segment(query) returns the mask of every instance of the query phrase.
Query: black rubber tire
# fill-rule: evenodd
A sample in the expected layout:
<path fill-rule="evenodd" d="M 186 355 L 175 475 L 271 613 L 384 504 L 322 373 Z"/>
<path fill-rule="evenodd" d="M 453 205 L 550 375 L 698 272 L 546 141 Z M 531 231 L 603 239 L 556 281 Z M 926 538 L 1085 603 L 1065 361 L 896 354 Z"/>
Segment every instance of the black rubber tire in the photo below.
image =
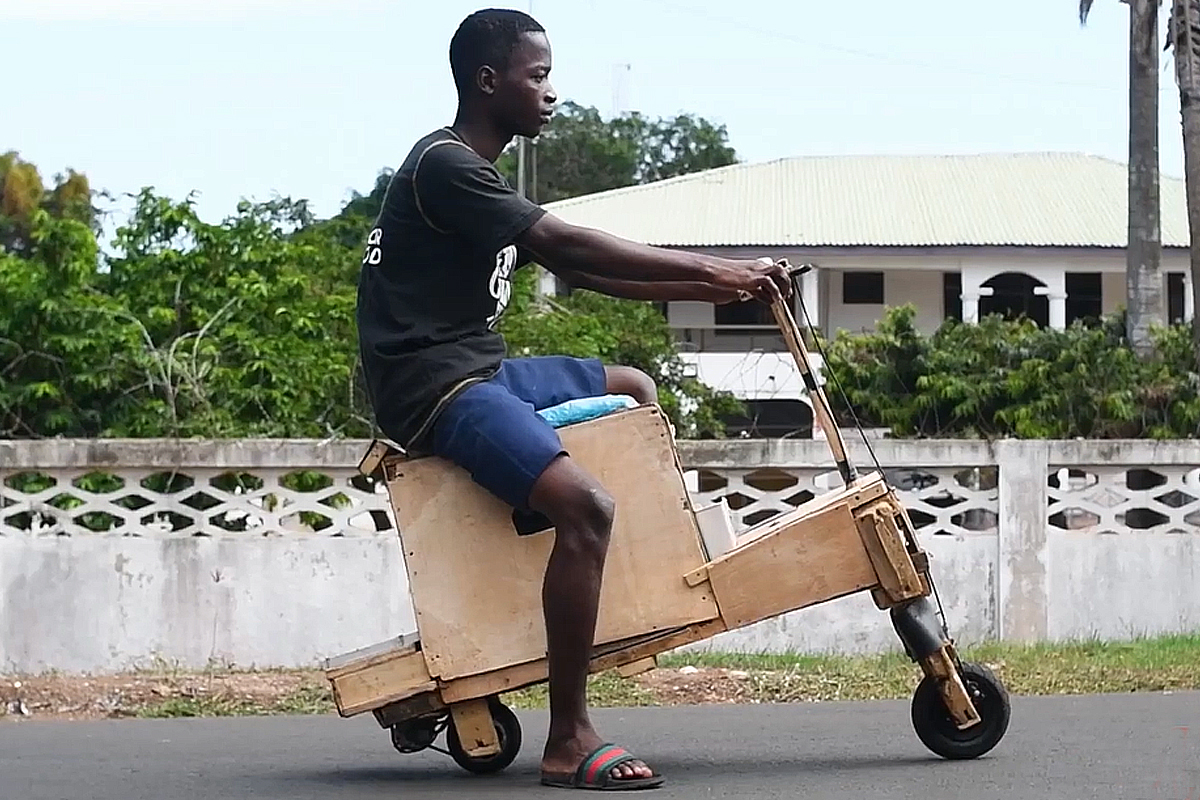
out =
<path fill-rule="evenodd" d="M 927 676 L 921 681 L 914 694 L 911 706 L 912 723 L 919 739 L 930 751 L 946 759 L 961 760 L 977 758 L 992 750 L 1001 740 L 1007 731 L 1011 713 L 1010 699 L 1006 689 L 991 669 L 981 664 L 963 663 L 961 677 L 981 717 L 981 723 L 965 730 L 958 730 L 946 709 L 936 682 Z"/>
<path fill-rule="evenodd" d="M 499 772 L 508 767 L 519 753 L 522 743 L 522 734 L 519 720 L 511 709 L 498 701 L 492 701 L 490 705 L 494 723 L 500 743 L 500 752 L 494 755 L 485 757 L 471 757 L 464 751 L 452 720 L 447 728 L 447 748 L 452 758 L 460 767 L 474 774 L 491 774 Z"/>

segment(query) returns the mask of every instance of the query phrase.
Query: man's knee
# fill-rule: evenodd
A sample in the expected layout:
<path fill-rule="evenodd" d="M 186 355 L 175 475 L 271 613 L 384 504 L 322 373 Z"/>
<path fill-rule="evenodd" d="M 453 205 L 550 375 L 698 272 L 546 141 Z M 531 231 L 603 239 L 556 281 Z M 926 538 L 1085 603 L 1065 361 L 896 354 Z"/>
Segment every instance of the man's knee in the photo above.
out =
<path fill-rule="evenodd" d="M 637 368 L 625 366 L 608 366 L 605 368 L 607 387 L 607 392 L 614 394 L 625 394 L 631 396 L 640 404 L 652 404 L 658 402 L 656 382 L 645 372 Z"/>
<path fill-rule="evenodd" d="M 598 549 L 602 552 L 607 546 L 615 516 L 615 500 L 593 477 L 566 455 L 555 460 L 543 473 L 533 487 L 529 502 L 530 507 L 546 516 L 556 527 L 558 536 L 567 544 L 591 550 Z"/>

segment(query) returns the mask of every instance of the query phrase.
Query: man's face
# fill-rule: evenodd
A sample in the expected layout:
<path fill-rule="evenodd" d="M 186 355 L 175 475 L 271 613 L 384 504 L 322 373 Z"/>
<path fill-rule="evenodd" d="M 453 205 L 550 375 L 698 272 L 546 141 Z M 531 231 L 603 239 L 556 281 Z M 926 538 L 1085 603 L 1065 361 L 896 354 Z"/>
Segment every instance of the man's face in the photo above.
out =
<path fill-rule="evenodd" d="M 549 79 L 551 68 L 551 52 L 548 40 L 543 32 L 525 34 L 511 55 L 508 68 L 497 76 L 492 102 L 498 116 L 507 129 L 530 138 L 537 136 L 550 120 L 557 98 Z"/>

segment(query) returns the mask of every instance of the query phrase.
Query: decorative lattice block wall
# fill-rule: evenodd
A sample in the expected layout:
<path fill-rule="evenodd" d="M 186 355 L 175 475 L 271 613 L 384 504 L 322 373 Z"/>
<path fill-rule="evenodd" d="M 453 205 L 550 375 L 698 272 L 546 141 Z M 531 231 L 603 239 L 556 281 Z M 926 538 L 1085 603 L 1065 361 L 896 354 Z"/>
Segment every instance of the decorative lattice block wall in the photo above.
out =
<path fill-rule="evenodd" d="M 998 490 L 998 470 L 994 467 L 957 467 L 949 466 L 914 469 L 884 469 L 885 477 L 897 490 L 919 532 L 939 535 L 995 533 L 998 526 L 997 500 Z M 807 468 L 784 468 L 767 466 L 754 469 L 707 468 L 695 471 L 698 490 L 695 494 L 698 503 L 706 504 L 724 498 L 734 513 L 735 521 L 744 528 L 755 525 L 778 514 L 794 508 L 821 494 L 840 488 L 843 482 L 836 470 Z"/>
<path fill-rule="evenodd" d="M 26 470 L 5 476 L 0 486 L 0 535 L 56 535 L 207 536 L 315 534 L 333 536 L 368 536 L 392 530 L 384 487 L 350 469 L 230 469 L 190 467 L 177 470 L 115 469 Z"/>
<path fill-rule="evenodd" d="M 1048 523 L 1056 529 L 1108 534 L 1141 531 L 1152 533 L 1182 534 L 1200 532 L 1200 467 L 1165 465 L 1148 467 L 1117 464 L 1057 468 L 1050 471 L 1048 477 Z"/>

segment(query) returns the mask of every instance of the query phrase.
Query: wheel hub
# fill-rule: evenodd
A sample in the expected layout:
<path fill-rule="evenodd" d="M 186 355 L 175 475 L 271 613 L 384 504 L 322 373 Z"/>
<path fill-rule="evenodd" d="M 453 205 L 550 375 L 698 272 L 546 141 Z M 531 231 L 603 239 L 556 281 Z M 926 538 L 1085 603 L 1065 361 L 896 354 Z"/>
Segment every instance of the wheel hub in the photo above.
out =
<path fill-rule="evenodd" d="M 446 719 L 442 717 L 434 717 L 406 721 L 391 727 L 391 733 L 392 745 L 400 752 L 406 754 L 416 753 L 429 748 L 438 737 L 446 725 Z"/>

